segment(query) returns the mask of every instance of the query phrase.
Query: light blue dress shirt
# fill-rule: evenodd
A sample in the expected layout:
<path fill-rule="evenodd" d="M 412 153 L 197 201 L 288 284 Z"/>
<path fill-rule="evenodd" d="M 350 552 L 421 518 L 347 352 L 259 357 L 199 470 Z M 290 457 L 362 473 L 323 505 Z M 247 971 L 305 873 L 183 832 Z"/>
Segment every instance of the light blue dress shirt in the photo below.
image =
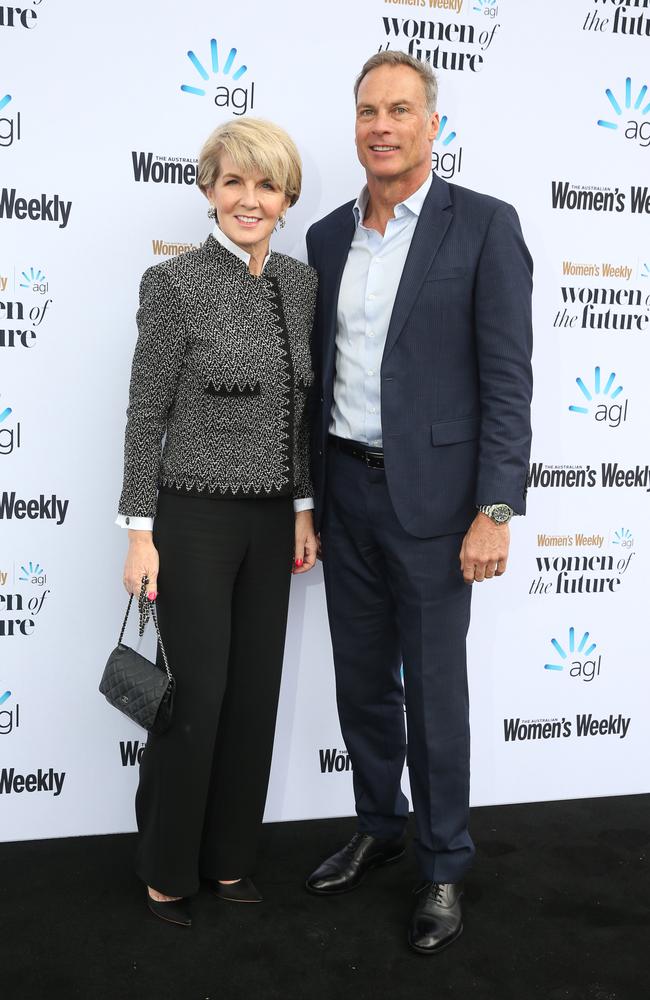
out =
<path fill-rule="evenodd" d="M 380 369 L 394 302 L 411 242 L 421 209 L 432 182 L 432 174 L 406 201 L 396 205 L 383 236 L 362 224 L 369 196 L 365 186 L 353 207 L 356 227 L 341 282 L 337 309 L 336 370 L 330 432 L 338 437 L 355 440 L 376 447 L 382 447 Z"/>

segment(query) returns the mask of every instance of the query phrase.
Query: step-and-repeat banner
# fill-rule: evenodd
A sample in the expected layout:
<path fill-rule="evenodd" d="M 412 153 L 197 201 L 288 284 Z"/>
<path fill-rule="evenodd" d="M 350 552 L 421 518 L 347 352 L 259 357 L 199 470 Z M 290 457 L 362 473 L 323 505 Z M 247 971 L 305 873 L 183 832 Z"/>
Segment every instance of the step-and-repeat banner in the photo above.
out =
<path fill-rule="evenodd" d="M 650 239 L 650 0 L 252 0 L 248 3 L 156 0 L 89 4 L 80 0 L 23 0 L 0 8 L 0 840 L 132 830 L 133 797 L 145 734 L 107 706 L 96 690 L 103 663 L 116 640 L 126 601 L 120 580 L 127 537 L 113 523 L 121 481 L 122 442 L 139 278 L 144 269 L 198 244 L 210 231 L 206 202 L 195 185 L 197 154 L 209 131 L 232 116 L 254 115 L 276 120 L 293 134 L 304 159 L 304 193 L 274 246 L 304 259 L 304 234 L 309 224 L 358 193 L 364 179 L 354 152 L 353 79 L 368 55 L 385 48 L 405 50 L 432 64 L 439 76 L 441 124 L 433 164 L 443 178 L 514 202 L 535 261 L 535 402 L 528 516 L 512 525 L 512 558 L 505 578 L 475 587 L 470 647 L 474 805 L 647 791 L 649 674 L 645 635 L 648 566 Z M 350 766 L 337 721 L 321 569 L 294 581 L 267 820 L 319 817 L 353 813 Z"/>

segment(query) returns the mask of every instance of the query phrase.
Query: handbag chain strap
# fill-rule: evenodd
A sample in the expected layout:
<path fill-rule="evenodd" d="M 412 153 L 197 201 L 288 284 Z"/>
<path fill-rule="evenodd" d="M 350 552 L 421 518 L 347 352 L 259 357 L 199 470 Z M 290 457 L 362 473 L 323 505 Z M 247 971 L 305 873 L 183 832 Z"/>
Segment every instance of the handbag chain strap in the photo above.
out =
<path fill-rule="evenodd" d="M 173 678 L 160 632 L 154 602 L 149 602 L 149 608 L 156 632 L 166 671 L 169 681 L 173 683 Z M 133 600 L 133 594 L 131 594 L 128 603 L 124 619 L 118 641 L 118 645 L 122 644 L 123 639 L 126 627 Z M 147 583 L 143 582 L 143 586 L 140 597 L 141 611 L 140 618 L 141 622 L 139 632 L 142 636 L 148 616 L 148 613 L 143 613 L 143 607 L 144 589 Z"/>

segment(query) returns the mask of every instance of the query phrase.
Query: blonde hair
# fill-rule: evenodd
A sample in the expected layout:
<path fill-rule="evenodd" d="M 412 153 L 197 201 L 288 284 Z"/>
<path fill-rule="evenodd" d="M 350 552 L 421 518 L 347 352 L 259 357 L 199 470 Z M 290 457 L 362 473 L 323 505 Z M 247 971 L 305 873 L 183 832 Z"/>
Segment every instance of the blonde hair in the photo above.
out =
<path fill-rule="evenodd" d="M 282 190 L 293 206 L 300 196 L 302 177 L 302 163 L 297 147 L 286 131 L 274 123 L 250 117 L 244 117 L 234 121 L 230 121 L 216 128 L 204 143 L 199 156 L 197 182 L 203 193 L 214 184 L 220 175 L 221 159 L 224 153 L 231 157 L 238 170 L 244 173 L 259 171 Z"/>

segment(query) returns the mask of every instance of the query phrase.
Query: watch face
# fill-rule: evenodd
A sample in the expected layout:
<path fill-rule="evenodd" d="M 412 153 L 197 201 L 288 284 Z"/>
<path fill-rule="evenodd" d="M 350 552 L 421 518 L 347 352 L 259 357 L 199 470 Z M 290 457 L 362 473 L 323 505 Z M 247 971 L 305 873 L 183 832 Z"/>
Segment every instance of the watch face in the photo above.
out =
<path fill-rule="evenodd" d="M 492 507 L 491 516 L 494 521 L 499 524 L 508 522 L 512 515 L 512 510 L 507 504 L 499 504 Z"/>

